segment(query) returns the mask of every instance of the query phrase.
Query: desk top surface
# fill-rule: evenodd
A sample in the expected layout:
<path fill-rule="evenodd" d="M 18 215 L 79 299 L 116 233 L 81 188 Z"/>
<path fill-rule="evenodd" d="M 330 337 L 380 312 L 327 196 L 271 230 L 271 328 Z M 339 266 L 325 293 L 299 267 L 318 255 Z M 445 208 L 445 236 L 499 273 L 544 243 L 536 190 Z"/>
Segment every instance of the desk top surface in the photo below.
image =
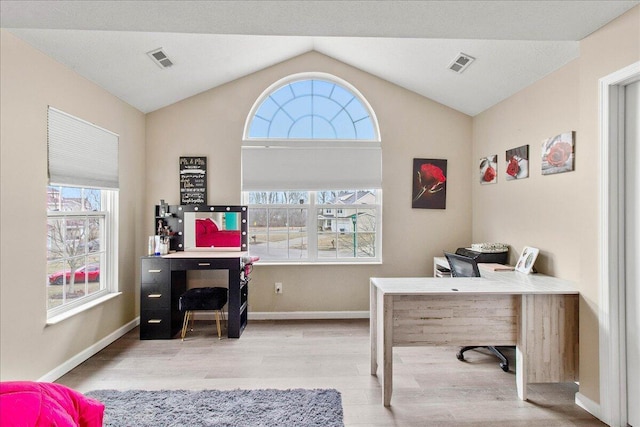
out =
<path fill-rule="evenodd" d="M 179 251 L 171 253 L 162 256 L 162 258 L 188 258 L 192 259 L 197 258 L 241 258 L 249 256 L 247 251 Z"/>
<path fill-rule="evenodd" d="M 431 277 L 409 278 L 371 278 L 369 282 L 385 294 L 400 295 L 472 293 L 483 294 L 579 294 L 574 283 L 566 280 L 540 274 L 526 274 L 515 271 L 506 271 L 492 272 L 481 270 L 482 277 L 466 278 L 435 278 Z"/>

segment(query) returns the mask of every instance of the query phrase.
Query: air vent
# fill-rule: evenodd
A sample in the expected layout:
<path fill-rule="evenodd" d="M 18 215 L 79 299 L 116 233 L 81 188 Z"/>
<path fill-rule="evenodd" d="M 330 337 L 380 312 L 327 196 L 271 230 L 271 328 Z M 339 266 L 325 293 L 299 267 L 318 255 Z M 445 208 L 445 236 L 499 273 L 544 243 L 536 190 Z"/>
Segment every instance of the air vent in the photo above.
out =
<path fill-rule="evenodd" d="M 164 69 L 172 66 L 173 63 L 168 57 L 161 47 L 147 53 L 152 60 L 161 68 Z"/>
<path fill-rule="evenodd" d="M 476 59 L 472 57 L 463 53 L 459 53 L 454 60 L 450 63 L 448 67 L 449 69 L 458 73 L 461 73 Z"/>

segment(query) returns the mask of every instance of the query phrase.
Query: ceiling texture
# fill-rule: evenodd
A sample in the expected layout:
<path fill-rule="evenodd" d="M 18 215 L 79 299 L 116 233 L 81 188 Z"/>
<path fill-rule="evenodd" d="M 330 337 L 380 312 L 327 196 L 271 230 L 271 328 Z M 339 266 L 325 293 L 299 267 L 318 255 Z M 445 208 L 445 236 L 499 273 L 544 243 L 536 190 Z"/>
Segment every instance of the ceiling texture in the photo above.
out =
<path fill-rule="evenodd" d="M 309 51 L 317 51 L 469 115 L 474 116 L 561 67 L 579 56 L 579 41 L 640 3 L 636 1 L 525 1 L 292 1 L 19 1 L 1 0 L 0 5 L 0 26 L 141 111 L 147 113 Z M 175 65 L 165 69 L 158 67 L 146 53 L 161 47 Z M 476 59 L 462 74 L 447 68 L 460 52 Z"/>

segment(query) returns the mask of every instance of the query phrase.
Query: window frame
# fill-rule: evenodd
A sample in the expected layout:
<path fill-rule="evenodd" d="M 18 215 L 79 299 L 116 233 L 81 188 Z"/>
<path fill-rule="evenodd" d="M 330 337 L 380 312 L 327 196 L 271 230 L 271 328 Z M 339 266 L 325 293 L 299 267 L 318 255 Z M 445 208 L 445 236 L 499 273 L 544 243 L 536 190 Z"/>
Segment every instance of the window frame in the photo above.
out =
<path fill-rule="evenodd" d="M 91 187 L 76 187 L 51 183 L 47 187 L 68 188 L 81 188 L 101 191 L 101 211 L 93 211 L 84 210 L 76 211 L 66 211 L 50 210 L 47 206 L 47 222 L 51 219 L 64 219 L 77 217 L 94 218 L 104 218 L 104 230 L 101 238 L 100 245 L 105 248 L 104 253 L 104 260 L 101 264 L 100 277 L 101 287 L 104 283 L 103 288 L 91 294 L 78 298 L 49 309 L 48 292 L 46 292 L 45 300 L 46 314 L 48 323 L 57 318 L 89 308 L 99 300 L 114 295 L 118 293 L 117 279 L 118 275 L 118 247 L 117 243 L 118 229 L 119 195 L 119 191 L 115 189 L 107 189 Z M 45 278 L 45 286 L 49 288 L 48 273 Z"/>
<path fill-rule="evenodd" d="M 320 72 L 304 72 L 290 75 L 283 78 L 275 82 L 264 90 L 252 106 L 245 122 L 243 133 L 243 146 L 305 146 L 305 144 L 315 147 L 322 147 L 345 146 L 344 144 L 355 143 L 355 146 L 361 147 L 368 146 L 379 147 L 381 139 L 378 120 L 375 112 L 367 100 L 358 89 L 348 82 L 332 74 Z M 372 126 L 373 138 L 369 139 L 347 139 L 337 138 L 333 139 L 309 138 L 289 138 L 255 137 L 250 136 L 251 127 L 253 120 L 264 101 L 268 99 L 270 95 L 276 92 L 283 87 L 303 80 L 320 80 L 332 83 L 339 86 L 348 91 L 358 100 L 367 113 Z"/>
<path fill-rule="evenodd" d="M 366 189 L 374 192 L 376 196 L 376 204 L 353 204 L 317 203 L 317 193 L 330 190 L 308 191 L 307 203 L 297 204 L 290 203 L 274 204 L 250 204 L 250 191 L 242 191 L 243 204 L 247 205 L 250 213 L 254 209 L 305 209 L 307 213 L 307 257 L 299 260 L 295 258 L 272 258 L 261 255 L 261 264 L 288 265 L 345 265 L 382 264 L 382 189 Z M 326 258 L 318 256 L 318 238 L 320 234 L 318 227 L 318 212 L 321 208 L 336 211 L 340 209 L 347 209 L 351 210 L 364 209 L 375 211 L 375 237 L 374 241 L 375 257 L 344 257 Z M 251 236 L 251 224 L 249 220 L 248 231 Z M 284 192 L 287 190 L 273 190 L 270 192 Z M 251 252 L 251 238 L 248 243 Z M 353 191 L 366 191 L 361 188 Z M 266 231 L 268 234 L 268 225 Z"/>

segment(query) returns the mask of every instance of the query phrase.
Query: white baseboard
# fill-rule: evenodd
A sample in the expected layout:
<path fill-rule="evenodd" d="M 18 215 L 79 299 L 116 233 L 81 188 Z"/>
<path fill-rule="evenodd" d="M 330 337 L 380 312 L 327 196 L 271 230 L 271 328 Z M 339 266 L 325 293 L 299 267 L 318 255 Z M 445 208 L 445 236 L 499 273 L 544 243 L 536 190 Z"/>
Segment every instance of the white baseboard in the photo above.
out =
<path fill-rule="evenodd" d="M 254 312 L 250 311 L 248 314 L 248 320 L 310 320 L 343 319 L 369 319 L 369 311 L 306 311 L 284 312 Z M 201 313 L 195 313 L 195 319 L 200 320 L 214 320 L 215 318 L 213 312 L 203 312 Z"/>
<path fill-rule="evenodd" d="M 109 345 L 139 325 L 140 319 L 138 316 L 137 318 L 128 323 L 102 339 L 76 355 L 38 379 L 41 382 L 52 382 L 56 380 Z"/>
<path fill-rule="evenodd" d="M 602 419 L 601 409 L 599 404 L 590 399 L 579 392 L 575 393 L 575 403 L 584 409 L 592 415 L 604 422 Z"/>
<path fill-rule="evenodd" d="M 248 312 L 248 320 L 310 320 L 333 319 L 369 319 L 369 310 L 366 311 L 310 311 L 288 312 Z"/>

